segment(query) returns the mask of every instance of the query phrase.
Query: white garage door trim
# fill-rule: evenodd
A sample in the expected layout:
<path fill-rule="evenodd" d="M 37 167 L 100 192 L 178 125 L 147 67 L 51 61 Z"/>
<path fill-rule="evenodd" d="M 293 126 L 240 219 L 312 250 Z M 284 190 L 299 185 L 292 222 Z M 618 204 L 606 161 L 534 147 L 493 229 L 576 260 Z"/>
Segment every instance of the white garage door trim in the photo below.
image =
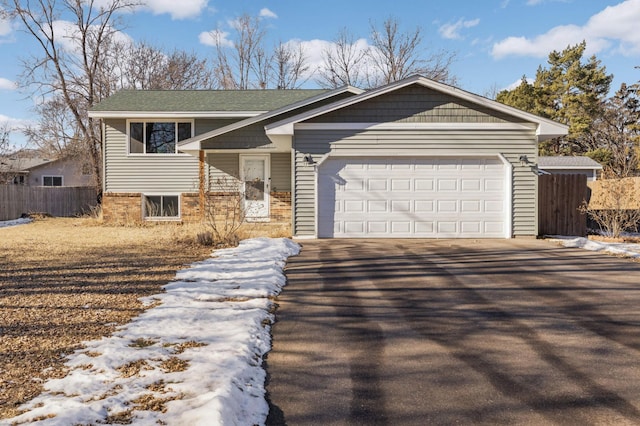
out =
<path fill-rule="evenodd" d="M 320 200 L 321 195 L 320 182 L 321 171 L 323 164 L 330 160 L 334 160 L 347 159 L 351 158 L 360 160 L 364 158 L 376 160 L 385 159 L 405 159 L 410 158 L 427 160 L 430 159 L 438 160 L 447 159 L 497 159 L 502 163 L 503 177 L 503 215 L 504 231 L 502 235 L 496 234 L 489 236 L 494 238 L 498 237 L 508 238 L 512 238 L 512 174 L 513 166 L 502 154 L 492 155 L 471 154 L 455 155 L 440 155 L 408 156 L 398 154 L 394 156 L 385 155 L 385 156 L 368 155 L 364 157 L 360 154 L 347 155 L 343 154 L 338 155 L 330 153 L 322 157 L 315 166 L 315 201 L 316 205 L 315 214 L 315 237 L 318 238 L 328 237 L 323 235 L 320 229 L 320 218 L 321 214 L 320 209 L 321 205 Z M 450 234 L 436 232 L 437 236 L 431 236 L 431 238 L 450 238 L 455 236 Z M 388 233 L 387 237 L 407 237 L 408 235 L 393 233 Z M 464 238 L 465 234 L 457 231 L 458 236 Z M 376 237 L 384 237 L 384 235 L 380 234 Z M 420 237 L 420 235 L 412 235 L 410 236 Z M 478 234 L 472 237 L 478 237 Z"/>

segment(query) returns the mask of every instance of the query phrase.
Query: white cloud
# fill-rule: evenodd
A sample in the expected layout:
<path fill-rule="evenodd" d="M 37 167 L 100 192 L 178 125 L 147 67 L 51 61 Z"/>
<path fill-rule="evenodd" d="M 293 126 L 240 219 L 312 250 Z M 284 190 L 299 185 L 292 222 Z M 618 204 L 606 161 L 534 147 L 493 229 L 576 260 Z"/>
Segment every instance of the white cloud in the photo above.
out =
<path fill-rule="evenodd" d="M 276 13 L 267 8 L 264 8 L 260 10 L 259 15 L 260 17 L 267 18 L 272 18 L 277 19 L 278 17 Z"/>
<path fill-rule="evenodd" d="M 640 0 L 627 0 L 614 6 L 609 6 L 600 12 L 592 16 L 584 26 L 572 25 L 557 26 L 545 33 L 532 38 L 522 37 L 508 37 L 494 44 L 491 53 L 493 57 L 498 59 L 508 56 L 521 56 L 546 57 L 552 50 L 563 50 L 569 45 L 574 45 L 586 39 L 587 47 L 585 54 L 590 55 L 615 46 L 614 50 L 625 55 L 640 54 L 640 33 L 637 29 L 640 18 Z"/>
<path fill-rule="evenodd" d="M 0 114 L 0 126 L 4 126 L 5 123 L 9 123 L 8 124 L 10 131 L 15 132 L 20 132 L 24 130 L 28 127 L 34 124 L 32 121 L 24 119 L 13 118 L 2 114 Z"/>
<path fill-rule="evenodd" d="M 145 10 L 150 12 L 155 15 L 168 14 L 174 19 L 178 20 L 197 17 L 207 8 L 208 0 L 143 0 L 130 11 L 139 10 Z M 108 7 L 112 4 L 114 0 L 94 0 L 94 7 Z"/>
<path fill-rule="evenodd" d="M 336 43 L 331 41 L 316 39 L 303 41 L 303 40 L 294 39 L 289 41 L 285 44 L 293 46 L 295 50 L 299 46 L 301 46 L 306 58 L 309 68 L 304 78 L 312 78 L 317 75 L 317 71 L 324 69 L 324 62 L 323 58 L 324 52 L 336 52 Z M 354 52 L 356 56 L 363 51 L 371 48 L 366 39 L 360 38 L 353 43 Z M 367 71 L 370 75 L 375 75 L 377 72 L 366 59 L 363 59 L 362 67 L 369 68 Z"/>
<path fill-rule="evenodd" d="M 174 0 L 147 0 L 144 2 L 147 8 L 154 14 L 163 14 L 167 13 L 171 15 L 172 19 L 180 19 L 193 18 L 199 16 L 206 8 L 209 0 L 182 0 L 178 1 Z"/>
<path fill-rule="evenodd" d="M 81 53 L 79 39 L 79 30 L 74 22 L 62 20 L 57 20 L 52 23 L 54 36 L 57 41 L 66 52 L 79 54 Z M 116 31 L 113 35 L 115 41 L 128 44 L 129 43 L 133 43 L 133 39 L 125 33 L 118 31 Z M 99 27 L 95 26 L 96 30 Z"/>
<path fill-rule="evenodd" d="M 233 47 L 233 42 L 228 39 L 230 33 L 216 29 L 215 30 L 199 33 L 199 39 L 200 43 L 206 45 L 215 47 L 219 43 L 223 47 Z"/>
<path fill-rule="evenodd" d="M 465 20 L 462 18 L 454 23 L 446 23 L 439 27 L 438 31 L 443 38 L 448 39 L 461 39 L 464 37 L 460 34 L 460 30 L 473 27 L 478 25 L 481 20 L 477 18 L 472 20 Z"/>
<path fill-rule="evenodd" d="M 5 78 L 0 77 L 0 90 L 13 90 L 17 89 L 17 87 L 16 83 L 12 81 Z"/>
<path fill-rule="evenodd" d="M 9 35 L 13 30 L 13 26 L 12 24 L 9 20 L 0 18 L 0 36 L 4 37 L 5 36 Z"/>

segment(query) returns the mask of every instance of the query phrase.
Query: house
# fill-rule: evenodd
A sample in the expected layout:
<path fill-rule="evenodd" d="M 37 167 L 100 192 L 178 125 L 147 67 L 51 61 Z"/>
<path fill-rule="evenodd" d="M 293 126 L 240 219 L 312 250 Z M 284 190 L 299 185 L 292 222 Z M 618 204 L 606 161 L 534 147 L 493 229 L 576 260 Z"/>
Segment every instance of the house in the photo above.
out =
<path fill-rule="evenodd" d="M 81 187 L 94 185 L 92 171 L 88 164 L 70 157 L 66 157 L 57 159 L 47 158 L 26 151 L 16 153 L 0 158 L 0 183 L 33 186 Z"/>
<path fill-rule="evenodd" d="M 537 177 L 535 165 L 539 141 L 567 134 L 566 126 L 420 76 L 414 76 L 367 92 L 350 87 L 327 91 L 310 90 L 216 91 L 122 91 L 103 101 L 89 112 L 90 117 L 102 119 L 105 149 L 104 164 L 103 212 L 106 221 L 135 217 L 141 220 L 200 220 L 207 193 L 221 194 L 215 183 L 224 180 L 239 182 L 245 189 L 245 204 L 250 220 L 291 227 L 292 236 L 325 238 L 344 237 L 506 238 L 537 235 Z"/>
<path fill-rule="evenodd" d="M 587 181 L 592 182 L 596 180 L 598 174 L 603 168 L 599 163 L 589 157 L 579 156 L 540 156 L 538 159 L 538 168 L 543 171 L 552 174 L 583 174 L 587 176 Z"/>

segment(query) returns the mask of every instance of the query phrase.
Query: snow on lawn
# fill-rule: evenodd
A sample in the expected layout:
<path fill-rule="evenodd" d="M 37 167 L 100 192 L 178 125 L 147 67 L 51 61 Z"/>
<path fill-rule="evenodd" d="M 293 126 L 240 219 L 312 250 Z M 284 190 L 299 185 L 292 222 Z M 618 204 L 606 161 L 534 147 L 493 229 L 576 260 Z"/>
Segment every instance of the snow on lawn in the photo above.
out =
<path fill-rule="evenodd" d="M 287 257 L 298 254 L 300 246 L 288 239 L 257 238 L 243 241 L 235 248 L 214 251 L 213 257 L 177 273 L 176 280 L 165 286 L 166 292 L 143 300 L 154 306 L 117 331 L 113 336 L 97 341 L 84 342 L 87 347 L 70 356 L 66 364 L 71 370 L 66 377 L 45 382 L 45 393 L 21 407 L 29 411 L 7 421 L 19 424 L 56 425 L 121 423 L 130 419 L 134 425 L 243 425 L 264 424 L 268 413 L 264 385 L 266 374 L 262 366 L 262 357 L 270 348 L 270 325 L 273 320 L 271 297 L 277 295 L 286 281 L 282 271 Z"/>
<path fill-rule="evenodd" d="M 567 237 L 553 236 L 550 241 L 558 241 L 566 247 L 579 248 L 594 251 L 598 251 L 620 256 L 635 258 L 640 258 L 640 244 L 604 242 L 591 240 L 581 237 Z"/>
<path fill-rule="evenodd" d="M 28 218 L 19 218 L 17 219 L 5 221 L 0 221 L 0 228 L 10 227 L 13 226 L 30 223 L 34 219 Z"/>

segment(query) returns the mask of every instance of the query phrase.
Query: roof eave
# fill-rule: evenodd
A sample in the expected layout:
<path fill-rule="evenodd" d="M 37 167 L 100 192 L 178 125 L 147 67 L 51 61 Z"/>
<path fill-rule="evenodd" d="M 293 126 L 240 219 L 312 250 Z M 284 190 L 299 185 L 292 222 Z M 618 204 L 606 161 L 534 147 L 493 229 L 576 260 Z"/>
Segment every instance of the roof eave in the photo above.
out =
<path fill-rule="evenodd" d="M 582 170 L 600 170 L 604 168 L 600 165 L 596 166 L 595 165 L 591 166 L 580 166 L 576 165 L 560 166 L 548 166 L 540 165 L 539 163 L 538 167 L 541 169 L 546 170 L 565 170 L 569 169 Z"/>
<path fill-rule="evenodd" d="M 258 116 L 266 111 L 89 111 L 87 115 L 91 118 L 110 119 L 120 119 L 163 118 L 239 118 L 244 118 Z"/>

